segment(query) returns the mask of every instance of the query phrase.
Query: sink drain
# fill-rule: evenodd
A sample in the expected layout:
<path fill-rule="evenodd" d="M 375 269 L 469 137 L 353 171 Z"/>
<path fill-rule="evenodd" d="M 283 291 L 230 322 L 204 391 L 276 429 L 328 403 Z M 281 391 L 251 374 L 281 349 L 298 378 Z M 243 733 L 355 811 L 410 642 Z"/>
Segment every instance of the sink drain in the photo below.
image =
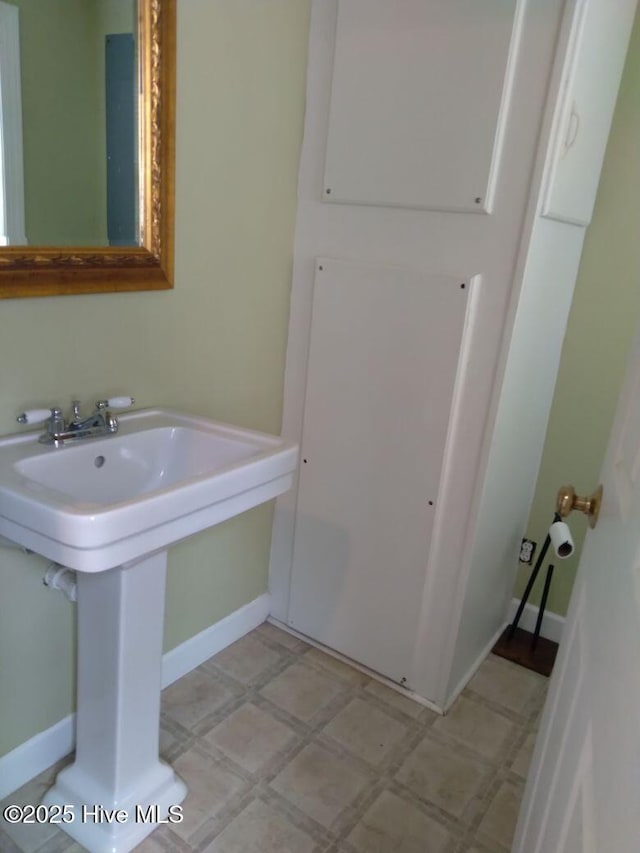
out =
<path fill-rule="evenodd" d="M 95 467 L 100 468 L 105 464 L 105 457 L 102 455 L 100 455 L 95 458 L 94 463 Z"/>

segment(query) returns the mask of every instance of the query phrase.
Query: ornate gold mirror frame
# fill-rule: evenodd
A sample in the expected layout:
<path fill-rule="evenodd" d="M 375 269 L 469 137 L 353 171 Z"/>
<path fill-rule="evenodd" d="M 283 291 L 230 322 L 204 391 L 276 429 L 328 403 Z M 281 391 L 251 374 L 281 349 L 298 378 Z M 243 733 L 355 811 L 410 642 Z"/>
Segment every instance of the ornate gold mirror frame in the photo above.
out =
<path fill-rule="evenodd" d="M 166 289 L 173 287 L 175 120 L 176 0 L 138 0 L 138 34 L 140 65 L 139 120 L 139 165 L 140 245 L 131 248 L 113 247 L 1 247 L 0 252 L 0 298 L 29 297 L 83 293 Z"/>

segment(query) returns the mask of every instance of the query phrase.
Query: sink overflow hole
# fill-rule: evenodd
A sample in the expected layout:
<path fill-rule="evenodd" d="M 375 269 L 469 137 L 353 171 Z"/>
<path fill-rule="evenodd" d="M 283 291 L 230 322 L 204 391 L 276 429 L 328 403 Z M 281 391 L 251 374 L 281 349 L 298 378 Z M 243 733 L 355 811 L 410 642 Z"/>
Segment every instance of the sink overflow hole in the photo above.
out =
<path fill-rule="evenodd" d="M 105 457 L 102 455 L 100 455 L 95 458 L 94 463 L 97 468 L 101 468 L 104 465 L 105 461 Z"/>

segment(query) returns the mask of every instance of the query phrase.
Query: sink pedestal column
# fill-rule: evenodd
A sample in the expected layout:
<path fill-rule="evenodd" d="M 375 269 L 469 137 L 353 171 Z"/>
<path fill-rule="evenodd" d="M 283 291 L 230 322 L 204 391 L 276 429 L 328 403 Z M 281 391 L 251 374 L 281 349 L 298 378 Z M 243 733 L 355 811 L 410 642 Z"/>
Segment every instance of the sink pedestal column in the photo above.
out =
<path fill-rule="evenodd" d="M 186 786 L 158 756 L 162 645 L 167 554 L 163 551 L 133 564 L 97 573 L 78 573 L 78 657 L 76 755 L 74 763 L 62 771 L 44 798 L 44 804 L 72 805 L 73 821 L 59 825 L 92 853 L 127 853 L 168 816 L 170 806 L 179 804 L 186 795 Z"/>

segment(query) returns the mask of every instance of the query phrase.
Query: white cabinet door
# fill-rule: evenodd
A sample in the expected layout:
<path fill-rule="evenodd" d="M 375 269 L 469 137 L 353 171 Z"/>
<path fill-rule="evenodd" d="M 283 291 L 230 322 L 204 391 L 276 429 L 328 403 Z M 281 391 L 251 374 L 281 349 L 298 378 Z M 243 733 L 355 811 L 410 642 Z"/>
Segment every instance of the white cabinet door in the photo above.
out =
<path fill-rule="evenodd" d="M 481 213 L 491 210 L 519 44 L 522 0 L 339 0 L 323 195 L 328 202 Z"/>
<path fill-rule="evenodd" d="M 543 207 L 543 216 L 586 226 L 591 219 L 608 137 L 623 68 L 637 0 L 572 0 L 577 6 L 570 46 L 565 67 L 564 91 L 559 103 L 555 121 L 553 157 Z"/>
<path fill-rule="evenodd" d="M 312 317 L 288 625 L 400 683 L 407 678 L 418 626 L 431 534 L 470 285 L 469 278 L 427 274 L 401 268 L 323 260 L 317 262 Z"/>

